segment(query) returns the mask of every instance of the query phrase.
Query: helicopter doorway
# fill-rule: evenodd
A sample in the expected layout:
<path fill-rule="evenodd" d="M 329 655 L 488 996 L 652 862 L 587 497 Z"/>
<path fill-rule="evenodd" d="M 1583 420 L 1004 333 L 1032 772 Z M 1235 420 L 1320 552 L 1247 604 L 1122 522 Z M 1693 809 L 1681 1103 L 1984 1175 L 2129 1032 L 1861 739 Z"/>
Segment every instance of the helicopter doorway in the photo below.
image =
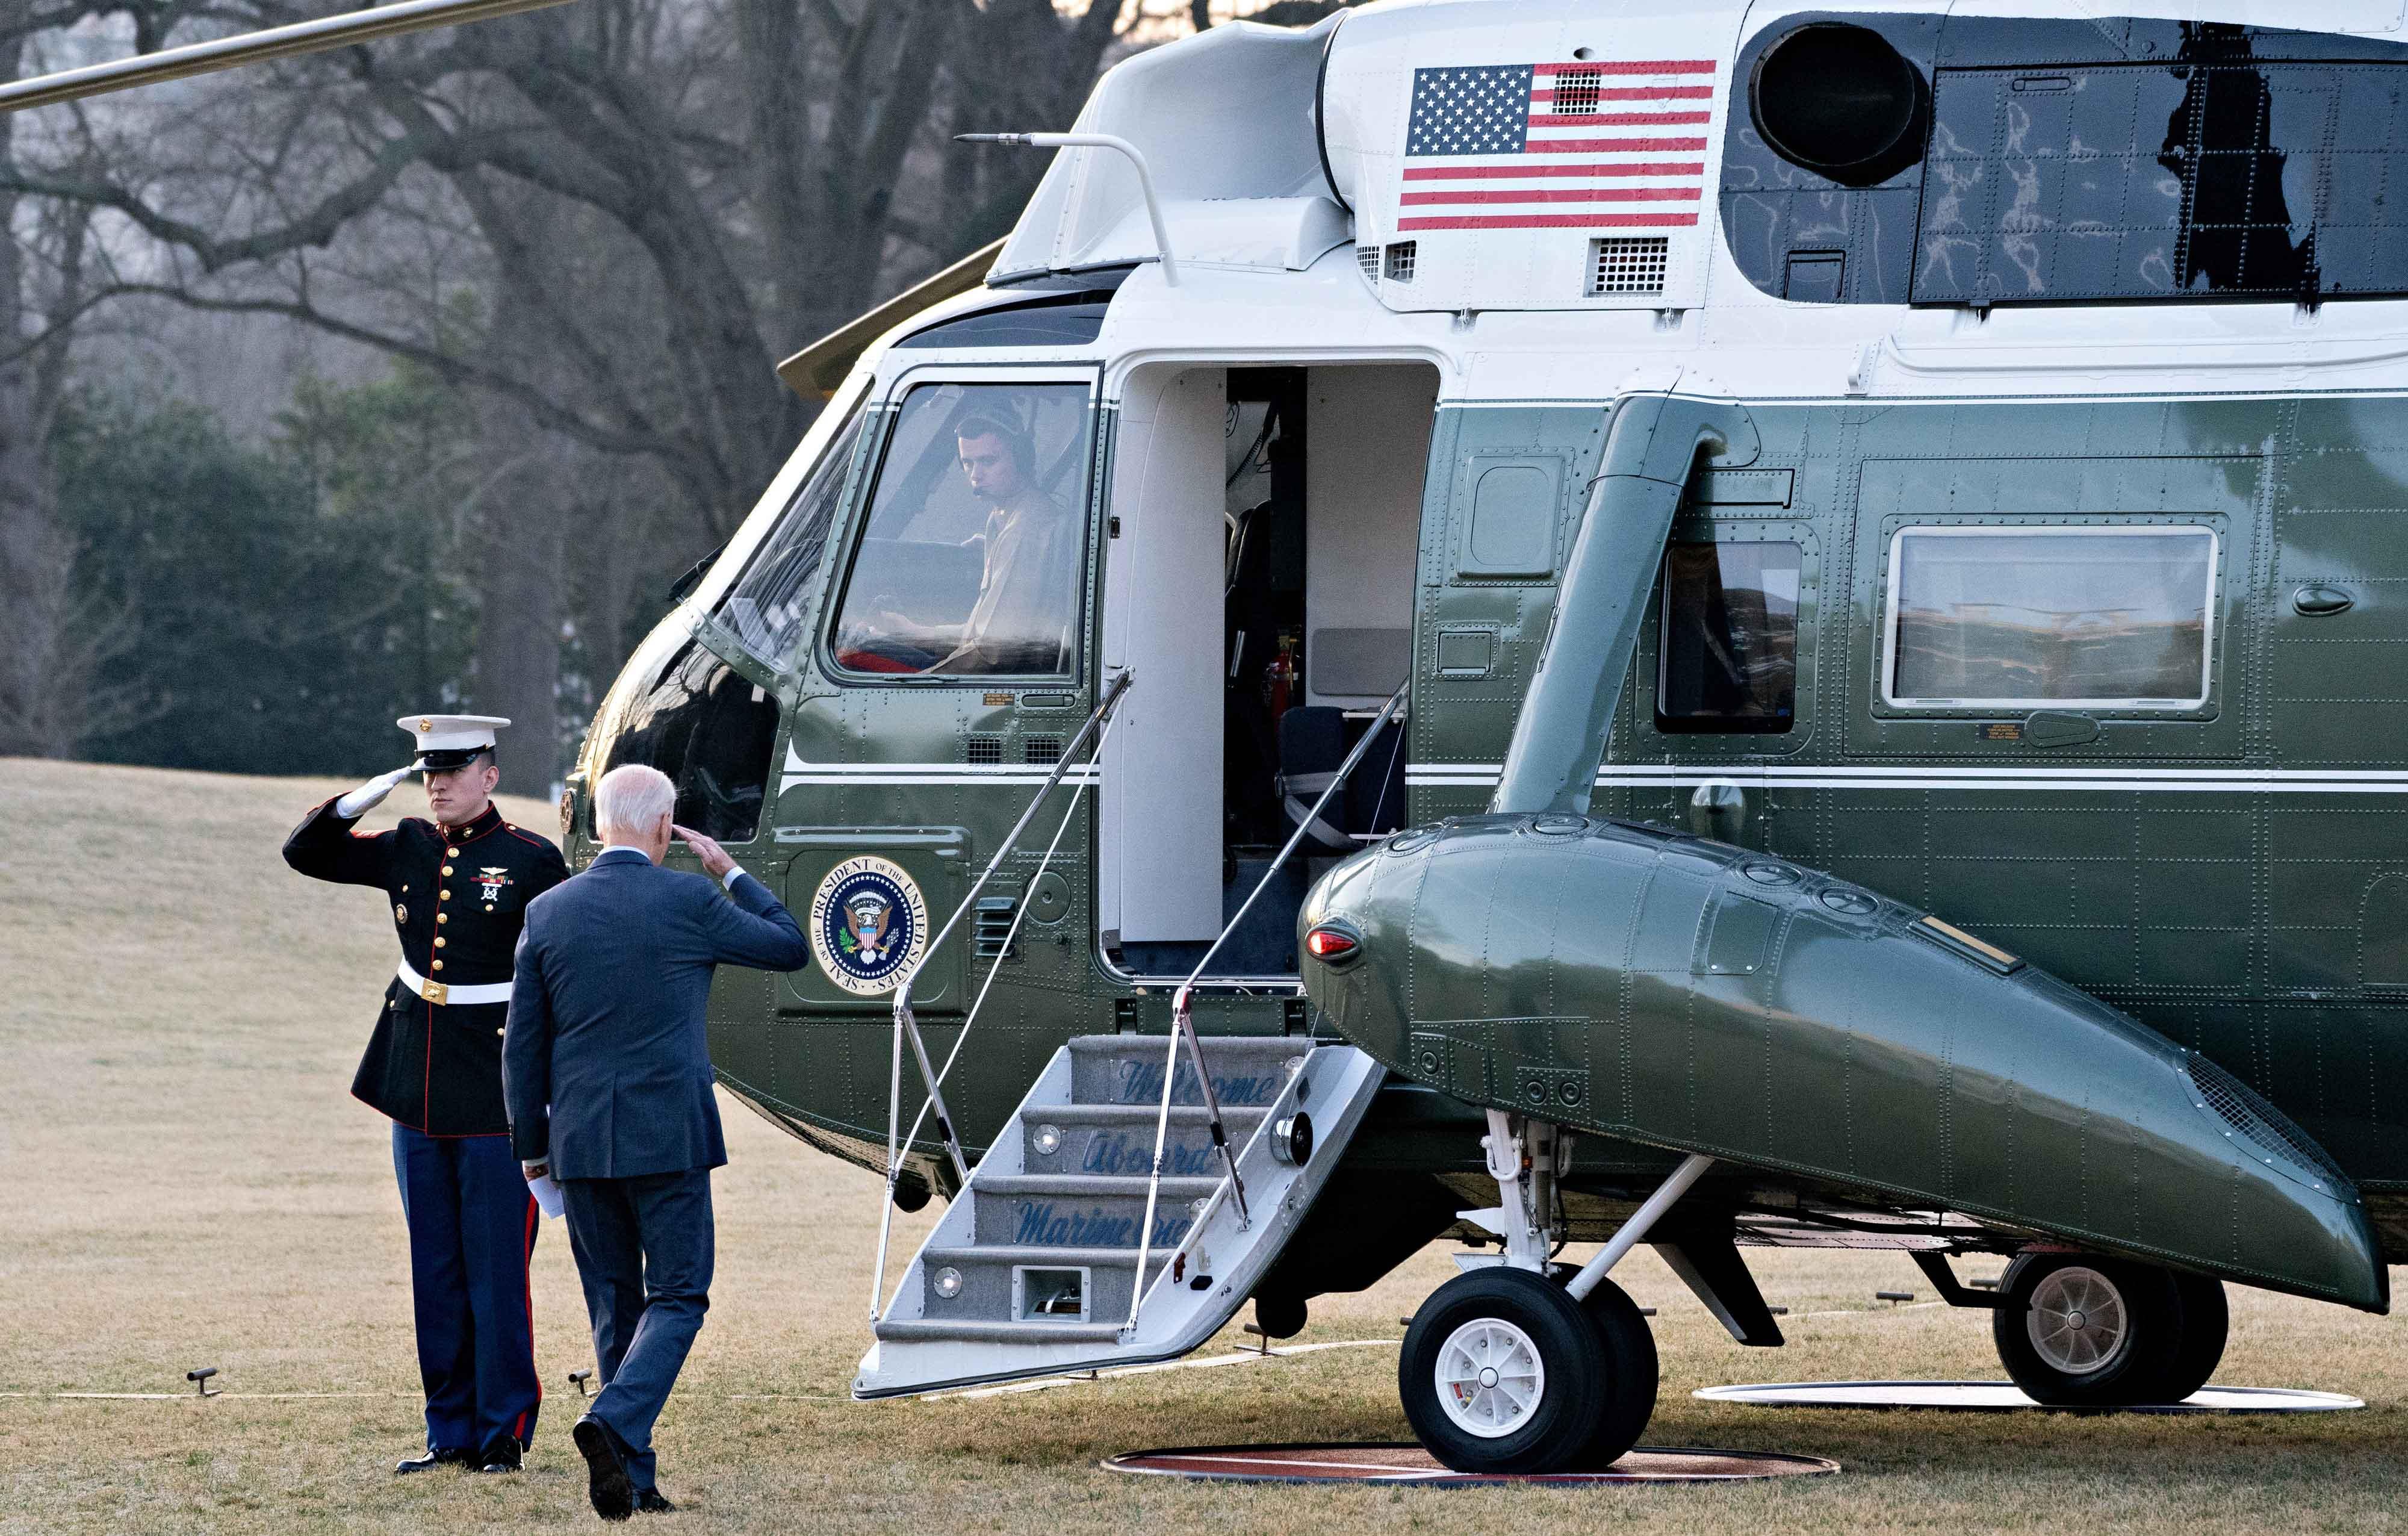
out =
<path fill-rule="evenodd" d="M 1096 922 L 1107 961 L 1133 977 L 1185 977 L 1211 946 L 1410 667 L 1422 488 L 1439 377 L 1429 365 L 1390 363 L 1207 369 L 1168 364 L 1136 369 L 1124 392 L 1110 510 L 1120 530 L 1108 543 L 1103 626 L 1106 666 L 1132 668 L 1138 682 L 1106 752 Z M 1214 977 L 1278 979 L 1296 975 L 1295 918 L 1313 877 L 1362 842 L 1403 824 L 1403 732 L 1392 726 L 1213 961 Z"/>

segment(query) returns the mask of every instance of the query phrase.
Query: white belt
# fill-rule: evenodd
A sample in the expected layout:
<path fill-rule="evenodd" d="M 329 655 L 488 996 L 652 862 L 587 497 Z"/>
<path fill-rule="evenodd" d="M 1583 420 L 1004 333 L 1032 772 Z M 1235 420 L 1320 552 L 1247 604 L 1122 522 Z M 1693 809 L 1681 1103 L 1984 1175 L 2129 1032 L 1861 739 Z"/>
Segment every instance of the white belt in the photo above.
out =
<path fill-rule="evenodd" d="M 419 998 L 438 1005 L 467 1005 L 507 1003 L 511 997 L 512 983 L 509 982 L 470 985 L 450 985 L 422 977 L 404 958 L 398 965 L 396 974 L 402 984 Z"/>

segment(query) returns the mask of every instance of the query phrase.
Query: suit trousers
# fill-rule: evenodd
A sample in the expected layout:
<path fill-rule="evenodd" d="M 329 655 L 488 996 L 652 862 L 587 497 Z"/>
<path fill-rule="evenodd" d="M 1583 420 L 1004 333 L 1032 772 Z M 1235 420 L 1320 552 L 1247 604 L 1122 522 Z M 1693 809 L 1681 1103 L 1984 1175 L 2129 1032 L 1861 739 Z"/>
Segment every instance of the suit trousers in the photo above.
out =
<path fill-rule="evenodd" d="M 652 1430 L 703 1322 L 714 1264 L 714 1226 L 708 1168 L 642 1177 L 562 1180 L 566 1224 L 592 1324 L 600 1389 L 588 1411 L 615 1432 L 635 1454 L 629 1467 L 631 1481 L 640 1490 L 655 1484 Z"/>
<path fill-rule="evenodd" d="M 395 1122 L 393 1130 L 394 1154 L 409 1240 L 415 1326 L 429 1447 L 480 1451 L 507 1438 L 526 1445 L 533 1438 L 541 1392 L 533 1352 L 529 1263 L 538 1227 L 538 1210 L 507 1135 L 435 1137 Z"/>

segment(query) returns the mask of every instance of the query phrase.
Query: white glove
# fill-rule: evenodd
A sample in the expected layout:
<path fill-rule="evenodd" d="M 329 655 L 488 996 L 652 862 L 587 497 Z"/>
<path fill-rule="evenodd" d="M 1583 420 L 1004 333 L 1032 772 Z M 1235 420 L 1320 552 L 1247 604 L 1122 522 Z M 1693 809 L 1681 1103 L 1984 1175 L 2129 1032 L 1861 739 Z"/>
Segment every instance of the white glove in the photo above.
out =
<path fill-rule="evenodd" d="M 337 815 L 344 819 L 356 819 L 380 803 L 399 782 L 416 771 L 415 767 L 406 767 L 368 781 L 356 789 L 346 794 L 337 800 L 334 808 Z"/>

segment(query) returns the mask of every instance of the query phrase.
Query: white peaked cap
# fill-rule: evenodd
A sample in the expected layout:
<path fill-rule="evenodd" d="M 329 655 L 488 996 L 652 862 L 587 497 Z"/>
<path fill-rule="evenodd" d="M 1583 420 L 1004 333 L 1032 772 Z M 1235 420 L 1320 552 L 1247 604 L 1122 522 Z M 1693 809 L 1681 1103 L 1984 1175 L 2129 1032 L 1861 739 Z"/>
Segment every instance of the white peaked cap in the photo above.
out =
<path fill-rule="evenodd" d="M 452 714 L 407 715 L 396 720 L 398 727 L 413 735 L 420 754 L 493 749 L 496 744 L 496 731 L 512 724 L 509 718 L 479 715 Z"/>

